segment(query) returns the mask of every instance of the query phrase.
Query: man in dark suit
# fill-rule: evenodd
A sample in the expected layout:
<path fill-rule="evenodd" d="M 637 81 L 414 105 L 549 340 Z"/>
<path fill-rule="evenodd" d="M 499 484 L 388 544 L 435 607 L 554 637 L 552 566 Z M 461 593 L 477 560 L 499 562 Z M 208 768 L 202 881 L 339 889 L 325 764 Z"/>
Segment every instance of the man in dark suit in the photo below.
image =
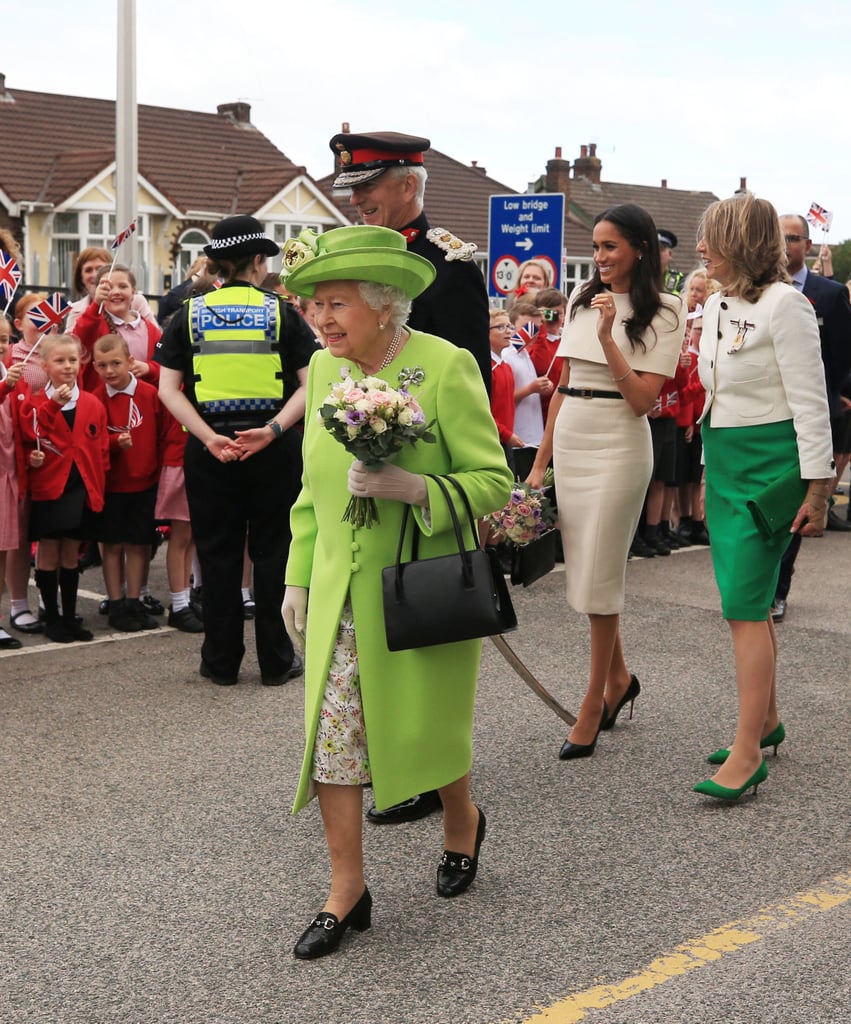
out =
<path fill-rule="evenodd" d="M 431 228 L 423 210 L 426 175 L 422 154 L 431 147 L 428 139 L 391 132 L 356 134 L 346 132 L 333 137 L 329 144 L 339 162 L 340 169 L 332 188 L 351 191 L 350 201 L 364 224 L 393 228 L 407 237 L 408 249 L 429 260 L 437 270 L 436 280 L 414 301 L 408 323 L 413 329 L 438 336 L 472 352 L 490 393 L 491 361 L 489 334 L 489 308 L 484 278 L 472 259 L 477 246 L 463 241 L 444 228 Z M 430 791 L 379 813 L 374 806 L 367 812 L 367 820 L 377 824 L 392 824 L 415 820 L 442 809 L 437 791 Z"/>
<path fill-rule="evenodd" d="M 786 243 L 787 266 L 793 285 L 807 297 L 813 305 L 818 323 L 829 407 L 834 435 L 841 428 L 842 406 L 840 400 L 840 388 L 851 370 L 851 305 L 847 288 L 839 283 L 810 272 L 806 265 L 806 258 L 812 246 L 806 219 L 798 215 L 785 215 L 780 218 Z M 781 560 L 781 570 L 772 610 L 772 618 L 776 621 L 783 621 L 795 562 L 801 543 L 800 535 L 795 535 Z M 831 510 L 828 514 L 828 529 L 851 532 L 851 523 L 841 519 Z"/>

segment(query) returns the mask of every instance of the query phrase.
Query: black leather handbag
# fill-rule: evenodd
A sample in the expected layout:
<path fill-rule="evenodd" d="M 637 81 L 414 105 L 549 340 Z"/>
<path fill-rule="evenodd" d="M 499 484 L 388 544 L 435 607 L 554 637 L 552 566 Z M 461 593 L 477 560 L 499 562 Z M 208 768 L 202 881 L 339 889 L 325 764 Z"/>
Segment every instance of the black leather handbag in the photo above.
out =
<path fill-rule="evenodd" d="M 443 477 L 427 474 L 436 482 L 448 505 L 458 546 L 457 553 L 423 559 L 418 558 L 419 529 L 414 519 L 411 562 L 402 562 L 402 555 L 411 506 L 405 506 L 401 528 L 396 563 L 382 570 L 383 599 L 387 645 L 389 650 L 397 651 L 457 642 L 498 634 L 516 628 L 517 620 L 499 562 L 494 552 L 478 548 L 466 549 L 458 515 Z M 476 534 L 475 522 L 467 495 L 458 481 L 449 475 L 444 479 L 452 484 L 462 497 L 474 538 Z"/>

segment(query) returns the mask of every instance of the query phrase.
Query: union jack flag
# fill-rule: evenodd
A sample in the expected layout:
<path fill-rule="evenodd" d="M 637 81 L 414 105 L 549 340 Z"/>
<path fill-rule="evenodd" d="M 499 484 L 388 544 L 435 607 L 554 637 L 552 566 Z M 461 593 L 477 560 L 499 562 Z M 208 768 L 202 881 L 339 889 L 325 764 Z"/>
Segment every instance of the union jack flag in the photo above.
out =
<path fill-rule="evenodd" d="M 512 345 L 519 350 L 530 344 L 537 330 L 537 325 L 531 321 L 517 328 L 511 339 Z"/>
<path fill-rule="evenodd" d="M 116 237 L 111 246 L 114 251 L 136 231 L 136 223 L 135 220 Z"/>
<path fill-rule="evenodd" d="M 816 203 L 812 203 L 805 219 L 813 226 L 819 227 L 825 232 L 829 231 L 833 218 L 833 213 L 828 211 Z"/>
<path fill-rule="evenodd" d="M 67 315 L 70 307 L 68 302 L 61 293 L 56 292 L 51 297 L 40 302 L 28 311 L 27 315 L 37 328 L 41 334 L 47 333 L 53 329 L 60 326 L 62 322 Z"/>
<path fill-rule="evenodd" d="M 22 274 L 15 259 L 4 251 L 0 250 L 0 290 L 6 298 L 7 303 L 11 301 L 22 279 Z"/>

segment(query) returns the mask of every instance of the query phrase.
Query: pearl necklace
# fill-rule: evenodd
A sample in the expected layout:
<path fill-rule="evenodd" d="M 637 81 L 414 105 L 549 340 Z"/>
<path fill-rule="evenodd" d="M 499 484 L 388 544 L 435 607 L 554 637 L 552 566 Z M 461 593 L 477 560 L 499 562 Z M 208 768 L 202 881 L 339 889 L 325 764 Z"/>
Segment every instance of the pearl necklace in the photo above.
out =
<path fill-rule="evenodd" d="M 402 335 L 402 328 L 400 325 L 396 330 L 389 346 L 381 362 L 376 371 L 377 374 L 384 369 L 392 362 L 396 355 L 398 350 Z"/>

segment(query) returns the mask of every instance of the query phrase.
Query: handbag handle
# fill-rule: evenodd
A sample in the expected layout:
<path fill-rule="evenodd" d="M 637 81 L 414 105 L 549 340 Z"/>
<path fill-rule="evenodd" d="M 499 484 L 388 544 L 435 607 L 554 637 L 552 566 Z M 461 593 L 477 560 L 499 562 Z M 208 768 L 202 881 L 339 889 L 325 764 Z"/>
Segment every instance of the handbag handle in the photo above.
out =
<path fill-rule="evenodd" d="M 434 474 L 423 474 L 435 482 L 446 500 L 456 538 L 465 586 L 473 587 L 473 572 L 470 553 L 465 547 L 459 518 L 448 490 L 441 477 Z M 398 596 L 402 594 L 402 552 L 411 505 L 406 504 L 404 509 L 396 560 L 395 585 Z M 450 476 L 447 476 L 462 496 L 469 516 L 472 530 L 475 538 L 475 524 L 468 498 L 460 483 Z M 418 560 L 418 542 L 420 531 L 415 522 L 412 546 L 412 560 Z"/>

